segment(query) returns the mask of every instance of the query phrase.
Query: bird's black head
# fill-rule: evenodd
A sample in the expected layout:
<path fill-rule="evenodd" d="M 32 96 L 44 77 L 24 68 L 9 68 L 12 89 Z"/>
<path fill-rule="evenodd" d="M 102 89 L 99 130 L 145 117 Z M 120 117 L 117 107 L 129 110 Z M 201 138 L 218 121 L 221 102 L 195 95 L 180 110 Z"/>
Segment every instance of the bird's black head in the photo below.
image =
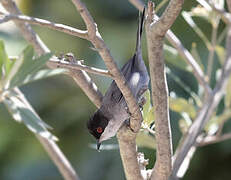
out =
<path fill-rule="evenodd" d="M 90 133 L 91 133 L 98 141 L 100 137 L 104 131 L 107 125 L 109 120 L 108 119 L 108 118 L 104 116 L 102 112 L 99 110 L 94 113 L 93 117 L 91 117 L 87 123 L 87 127 Z"/>

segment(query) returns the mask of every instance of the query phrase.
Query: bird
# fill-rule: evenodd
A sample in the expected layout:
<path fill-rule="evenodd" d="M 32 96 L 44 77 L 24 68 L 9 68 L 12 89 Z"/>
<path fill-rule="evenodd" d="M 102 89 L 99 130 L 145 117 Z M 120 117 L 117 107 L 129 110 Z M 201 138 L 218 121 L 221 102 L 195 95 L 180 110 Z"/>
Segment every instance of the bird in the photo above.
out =
<path fill-rule="evenodd" d="M 113 80 L 110 86 L 106 92 L 102 100 L 102 103 L 100 107 L 87 122 L 87 126 L 88 130 L 95 138 L 97 142 L 97 148 L 99 152 L 101 143 L 106 140 L 107 140 L 116 135 L 117 132 L 124 122 L 128 122 L 126 121 L 129 120 L 130 114 L 124 97 L 120 90 L 117 86 L 115 81 Z M 139 12 L 139 17 L 137 35 L 135 52 L 133 56 L 121 69 L 121 71 L 125 78 L 127 84 L 130 88 L 134 97 L 138 103 L 142 101 L 142 96 L 144 92 L 148 89 L 149 79 L 149 75 L 142 57 L 141 40 L 142 33 L 144 25 L 145 17 L 145 6 L 141 16 Z"/>

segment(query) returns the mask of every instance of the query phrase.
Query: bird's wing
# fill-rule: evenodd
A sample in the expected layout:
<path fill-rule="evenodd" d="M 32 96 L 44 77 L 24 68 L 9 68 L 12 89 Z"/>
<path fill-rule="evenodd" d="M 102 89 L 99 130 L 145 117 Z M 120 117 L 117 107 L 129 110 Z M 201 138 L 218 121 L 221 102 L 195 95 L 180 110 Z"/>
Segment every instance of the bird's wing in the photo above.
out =
<path fill-rule="evenodd" d="M 113 81 L 106 94 L 105 93 L 105 98 L 110 98 L 113 102 L 118 103 L 123 99 L 123 96 L 121 92 L 117 86 L 114 80 Z M 125 78 L 128 83 L 130 78 L 131 74 L 132 76 L 131 70 L 132 72 L 132 63 L 133 59 L 131 59 L 122 67 L 121 71 Z"/>

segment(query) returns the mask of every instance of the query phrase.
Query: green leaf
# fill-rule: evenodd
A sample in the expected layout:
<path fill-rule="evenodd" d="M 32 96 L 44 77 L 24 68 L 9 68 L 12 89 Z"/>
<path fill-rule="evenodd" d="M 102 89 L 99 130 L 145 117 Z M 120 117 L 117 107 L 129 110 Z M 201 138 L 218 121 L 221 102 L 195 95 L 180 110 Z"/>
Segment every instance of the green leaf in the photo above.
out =
<path fill-rule="evenodd" d="M 189 103 L 189 102 L 182 98 L 174 98 L 170 97 L 169 101 L 170 107 L 170 109 L 174 111 L 179 113 L 186 112 L 190 117 L 190 118 L 194 119 L 196 115 L 196 110 L 193 104 Z"/>
<path fill-rule="evenodd" d="M 226 89 L 225 101 L 225 105 L 228 109 L 229 108 L 231 107 L 231 77 L 229 77 L 228 83 Z"/>
<path fill-rule="evenodd" d="M 179 123 L 179 127 L 183 135 L 184 134 L 188 131 L 188 129 L 192 123 L 192 121 L 188 114 L 184 112 L 182 114 L 181 112 L 182 119 L 180 119 L 178 123 Z"/>
<path fill-rule="evenodd" d="M 143 95 L 146 100 L 146 102 L 143 107 L 143 115 L 146 115 L 149 111 L 151 107 L 151 102 L 150 93 L 149 89 L 146 91 L 145 91 L 144 95 Z"/>
<path fill-rule="evenodd" d="M 151 104 L 151 101 L 150 92 L 148 89 L 144 94 L 144 96 L 146 100 L 146 102 L 143 107 L 143 124 L 146 126 L 150 127 L 150 126 L 154 121 L 154 109 Z"/>
<path fill-rule="evenodd" d="M 39 70 L 49 59 L 52 55 L 51 53 L 46 54 L 41 56 L 37 58 L 33 58 L 34 54 L 34 50 L 33 50 L 32 46 L 28 46 L 23 52 L 22 56 L 16 62 L 12 68 L 11 72 L 10 73 L 10 77 L 8 80 L 7 87 L 8 89 L 11 88 L 25 84 L 26 81 L 29 82 L 28 79 L 30 79 L 32 80 L 31 76 Z M 40 80 L 42 77 L 43 76 L 40 76 Z"/>
<path fill-rule="evenodd" d="M 222 46 L 216 45 L 215 50 L 217 55 L 220 62 L 220 64 L 224 64 L 225 58 L 225 54 L 226 54 L 225 50 Z"/>
<path fill-rule="evenodd" d="M 11 68 L 14 62 L 15 61 L 12 61 L 9 59 L 5 50 L 4 42 L 1 39 L 0 41 L 0 79 L 1 83 L 0 86 L 3 86 L 3 82 L 7 75 L 8 75 Z"/>
<path fill-rule="evenodd" d="M 7 97 L 3 101 L 13 118 L 18 122 L 21 122 L 25 124 L 28 129 L 34 133 L 39 135 L 45 138 L 52 140 L 56 140 L 58 139 L 47 130 L 47 129 L 49 126 L 41 120 L 37 113 L 34 111 L 30 104 L 27 104 L 17 92 L 12 90 L 13 91 L 10 91 Z"/>
<path fill-rule="evenodd" d="M 170 46 L 166 45 L 164 45 L 164 57 L 167 63 L 172 64 L 174 66 L 179 68 L 183 70 L 187 70 L 188 65 L 187 64 L 179 55 L 177 50 L 174 48 Z"/>
<path fill-rule="evenodd" d="M 157 148 L 156 147 L 156 142 L 155 137 L 151 135 L 146 131 L 142 130 L 144 131 L 140 131 L 137 135 L 136 139 L 136 143 L 138 146 L 139 147 L 145 147 L 153 149 Z"/>
<path fill-rule="evenodd" d="M 28 83 L 32 83 L 31 82 L 46 78 L 58 75 L 66 72 L 68 70 L 64 69 L 43 69 L 33 74 L 31 74 L 27 75 L 25 79 L 21 82 L 22 83 L 17 86 L 20 86 Z"/>

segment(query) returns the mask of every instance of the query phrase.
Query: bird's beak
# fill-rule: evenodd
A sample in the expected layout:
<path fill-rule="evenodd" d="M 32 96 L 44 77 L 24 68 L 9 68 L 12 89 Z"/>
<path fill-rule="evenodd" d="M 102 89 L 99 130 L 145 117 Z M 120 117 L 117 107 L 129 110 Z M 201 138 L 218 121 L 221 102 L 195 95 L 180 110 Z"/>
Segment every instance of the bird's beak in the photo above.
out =
<path fill-rule="evenodd" d="M 100 150 L 101 142 L 100 144 L 99 140 L 97 140 L 97 150 L 100 151 Z"/>

